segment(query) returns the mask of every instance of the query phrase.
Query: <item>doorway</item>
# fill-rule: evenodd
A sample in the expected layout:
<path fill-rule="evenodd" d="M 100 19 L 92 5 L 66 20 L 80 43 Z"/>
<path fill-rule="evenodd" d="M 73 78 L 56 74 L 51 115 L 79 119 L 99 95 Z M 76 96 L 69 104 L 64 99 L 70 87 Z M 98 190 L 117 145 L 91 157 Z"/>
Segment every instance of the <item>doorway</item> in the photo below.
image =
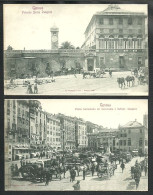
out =
<path fill-rule="evenodd" d="M 120 68 L 125 68 L 125 61 L 124 56 L 119 56 L 119 64 Z"/>
<path fill-rule="evenodd" d="M 93 71 L 94 67 L 94 59 L 87 59 L 87 67 L 88 71 Z"/>

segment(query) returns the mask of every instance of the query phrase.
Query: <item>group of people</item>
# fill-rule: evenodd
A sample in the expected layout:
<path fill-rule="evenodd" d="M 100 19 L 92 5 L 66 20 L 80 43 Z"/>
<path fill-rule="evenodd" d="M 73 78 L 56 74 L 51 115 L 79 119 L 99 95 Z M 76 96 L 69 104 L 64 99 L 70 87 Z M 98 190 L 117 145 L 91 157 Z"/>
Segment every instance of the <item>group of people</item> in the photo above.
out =
<path fill-rule="evenodd" d="M 32 89 L 32 84 L 30 84 L 30 81 L 27 86 L 27 94 L 38 94 L 38 86 L 36 82 L 34 84 L 34 89 Z"/>
<path fill-rule="evenodd" d="M 147 160 L 145 159 L 139 163 L 138 164 L 138 160 L 136 160 L 135 165 L 131 167 L 131 171 L 132 179 L 134 179 L 136 184 L 136 190 L 138 188 L 141 176 L 142 176 L 142 172 L 144 171 L 146 177 L 148 168 Z"/>

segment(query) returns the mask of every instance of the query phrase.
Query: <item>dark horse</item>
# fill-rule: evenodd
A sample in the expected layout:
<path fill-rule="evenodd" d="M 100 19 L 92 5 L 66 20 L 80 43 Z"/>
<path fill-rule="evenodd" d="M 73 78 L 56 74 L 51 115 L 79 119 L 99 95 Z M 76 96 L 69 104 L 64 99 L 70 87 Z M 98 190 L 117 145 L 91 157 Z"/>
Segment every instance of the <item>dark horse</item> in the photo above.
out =
<path fill-rule="evenodd" d="M 124 85 L 125 88 L 125 80 L 122 76 L 121 78 L 117 78 L 117 80 L 118 84 L 121 89 L 122 89 Z"/>
<path fill-rule="evenodd" d="M 127 83 L 127 87 L 128 85 L 130 88 L 130 84 L 132 81 L 132 86 L 134 86 L 135 81 L 135 77 L 133 76 L 127 76 L 125 79 Z"/>

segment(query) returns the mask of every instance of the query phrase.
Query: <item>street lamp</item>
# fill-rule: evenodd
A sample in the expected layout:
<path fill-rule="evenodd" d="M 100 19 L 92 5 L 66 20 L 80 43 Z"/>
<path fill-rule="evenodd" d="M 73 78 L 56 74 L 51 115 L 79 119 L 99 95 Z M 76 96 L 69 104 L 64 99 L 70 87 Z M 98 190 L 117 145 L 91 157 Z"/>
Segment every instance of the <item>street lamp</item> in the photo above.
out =
<path fill-rule="evenodd" d="M 63 134 L 63 158 L 64 156 L 65 146 L 65 142 L 64 144 L 65 140 L 65 139 L 64 135 L 65 131 L 64 129 L 62 130 Z"/>

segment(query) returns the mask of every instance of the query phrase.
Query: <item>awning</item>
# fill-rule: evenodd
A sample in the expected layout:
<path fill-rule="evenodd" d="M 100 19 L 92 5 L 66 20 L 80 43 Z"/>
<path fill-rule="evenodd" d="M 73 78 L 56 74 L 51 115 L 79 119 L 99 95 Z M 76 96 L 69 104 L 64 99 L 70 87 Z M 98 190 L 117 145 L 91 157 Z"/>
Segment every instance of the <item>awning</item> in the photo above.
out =
<path fill-rule="evenodd" d="M 24 155 L 16 154 L 16 156 L 22 157 Z"/>
<path fill-rule="evenodd" d="M 36 59 L 36 57 L 22 57 L 25 59 Z"/>
<path fill-rule="evenodd" d="M 121 54 L 118 56 L 124 56 L 126 54 Z"/>

